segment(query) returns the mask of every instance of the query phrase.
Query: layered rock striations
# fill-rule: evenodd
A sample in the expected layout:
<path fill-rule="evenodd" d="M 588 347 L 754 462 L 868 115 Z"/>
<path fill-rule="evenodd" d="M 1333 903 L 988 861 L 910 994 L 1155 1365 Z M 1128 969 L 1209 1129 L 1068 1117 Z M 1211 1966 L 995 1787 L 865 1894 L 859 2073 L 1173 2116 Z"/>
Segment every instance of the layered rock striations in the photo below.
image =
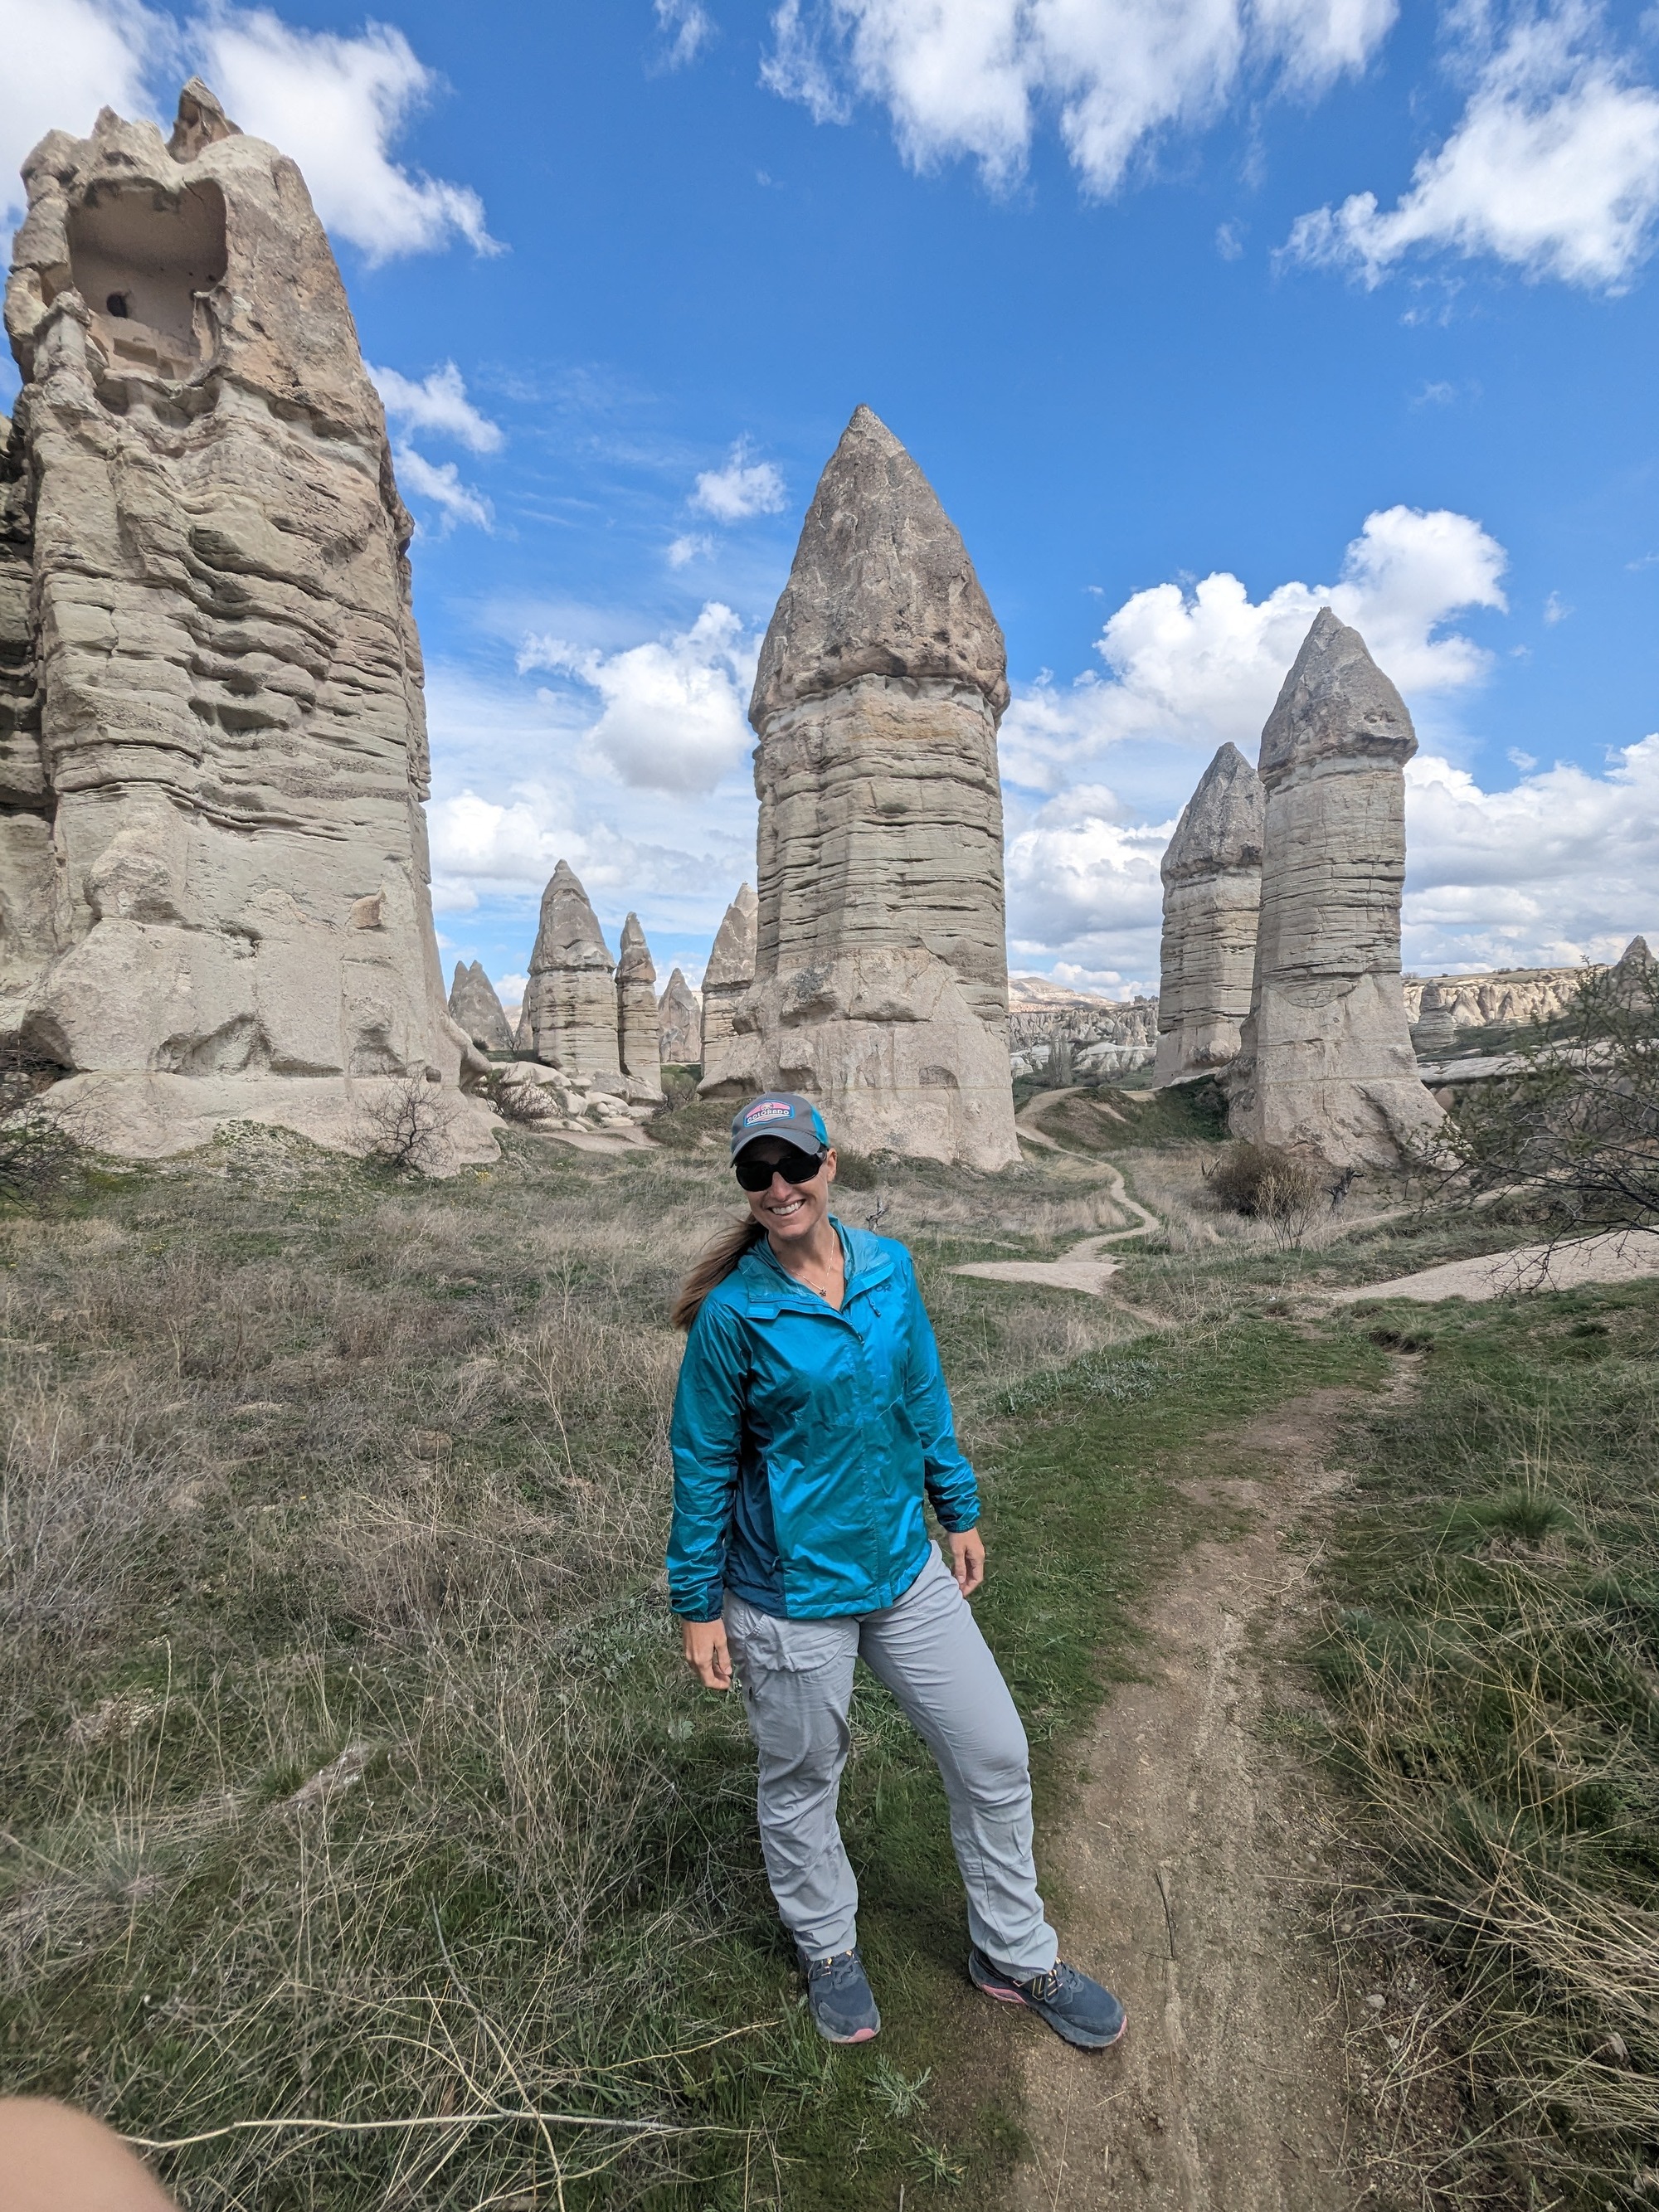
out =
<path fill-rule="evenodd" d="M 755 890 L 745 882 L 727 909 L 716 934 L 702 981 L 699 1056 L 702 1068 L 702 1089 L 712 1091 L 728 1081 L 736 1087 L 754 1088 L 746 1079 L 753 1050 L 751 1039 L 738 1042 L 734 1022 L 736 1010 L 752 986 L 756 966 L 757 903 Z"/>
<path fill-rule="evenodd" d="M 234 1115 L 295 1127 L 327 1143 L 356 1144 L 390 1083 L 427 1082 L 446 1159 L 493 1154 L 486 1113 L 459 1090 L 473 1048 L 448 1017 L 431 916 L 424 812 L 428 775 L 421 662 L 405 554 L 412 527 L 394 484 L 384 423 L 330 247 L 294 162 L 231 125 L 204 87 L 191 82 L 171 138 L 104 110 L 87 139 L 53 131 L 24 165 L 29 210 L 16 238 L 5 314 L 22 382 L 0 489 L 0 1036 L 62 1079 L 47 1098 L 97 1143 L 136 1155 L 179 1150 Z"/>
<path fill-rule="evenodd" d="M 1257 773 L 1230 742 L 1220 746 L 1183 812 L 1161 864 L 1164 901 L 1156 1081 L 1160 1086 L 1215 1074 L 1236 1058 L 1250 1005 L 1261 893 L 1264 795 Z"/>
<path fill-rule="evenodd" d="M 482 963 L 476 961 L 470 964 L 456 963 L 448 1003 L 450 1016 L 478 1051 L 486 1054 L 508 1054 L 514 1049 L 514 1038 L 498 996 Z"/>
<path fill-rule="evenodd" d="M 637 915 L 628 914 L 622 933 L 616 975 L 616 1018 L 621 1069 L 629 1081 L 629 1095 L 653 1102 L 662 1097 L 654 965 Z"/>
<path fill-rule="evenodd" d="M 1400 921 L 1405 860 L 1403 767 L 1417 749 L 1410 717 L 1396 689 L 1373 663 L 1360 636 L 1325 608 L 1318 613 L 1264 729 L 1258 770 L 1265 790 L 1261 908 L 1252 1000 L 1237 1060 L 1226 1076 L 1233 1133 L 1260 1143 L 1316 1151 L 1335 1165 L 1386 1164 L 1439 1124 L 1442 1111 L 1417 1078 L 1400 968 Z"/>
<path fill-rule="evenodd" d="M 621 1093 L 625 1086 L 620 1062 L 614 965 L 596 915 L 583 887 L 567 861 L 560 860 L 544 893 L 516 1041 L 519 1048 L 569 1076 L 585 1078 L 600 1088 Z"/>
<path fill-rule="evenodd" d="M 1018 1161 L 1006 1042 L 1007 1000 L 997 728 L 1008 698 L 1003 639 L 962 541 L 912 458 L 867 407 L 859 408 L 821 478 L 761 653 L 750 716 L 757 732 L 758 916 L 755 984 L 733 1011 L 732 1058 L 705 1088 L 791 1087 L 819 1099 L 833 1131 L 845 1145 L 999 1168 Z"/>
<path fill-rule="evenodd" d="M 680 968 L 675 967 L 658 1005 L 658 1031 L 660 1063 L 671 1066 L 690 1066 L 699 1061 L 701 1051 L 702 1006 L 697 994 L 691 989 Z"/>

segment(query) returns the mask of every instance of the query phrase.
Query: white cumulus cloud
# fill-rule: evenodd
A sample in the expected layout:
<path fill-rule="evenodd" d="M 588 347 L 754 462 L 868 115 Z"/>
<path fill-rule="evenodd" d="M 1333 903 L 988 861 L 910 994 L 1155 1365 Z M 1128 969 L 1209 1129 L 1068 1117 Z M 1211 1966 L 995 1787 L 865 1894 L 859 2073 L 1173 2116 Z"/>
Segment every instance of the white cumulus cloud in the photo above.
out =
<path fill-rule="evenodd" d="M 770 462 L 751 460 L 749 441 L 741 439 L 733 445 L 726 465 L 721 470 L 704 471 L 697 476 L 690 503 L 693 507 L 723 523 L 732 524 L 758 514 L 780 512 L 786 501 L 786 487 L 779 469 Z"/>
<path fill-rule="evenodd" d="M 1469 773 L 1430 754 L 1421 754 L 1407 766 L 1407 868 L 1405 927 L 1407 963 L 1425 974 L 1445 968 L 1559 965 L 1614 957 L 1633 934 L 1654 933 L 1659 921 L 1659 733 L 1615 751 L 1604 775 L 1567 763 L 1526 775 L 1510 790 L 1487 793 Z"/>
<path fill-rule="evenodd" d="M 664 59 L 669 70 L 690 64 L 715 34 L 714 22 L 698 0 L 654 0 L 654 9 L 659 27 L 667 42 Z"/>
<path fill-rule="evenodd" d="M 1083 785 L 1052 799 L 1012 832 L 1006 848 L 1006 878 L 1011 943 L 1018 953 L 1063 948 L 1084 966 L 1098 972 L 1107 950 L 1117 974 L 1156 978 L 1162 891 L 1158 866 L 1175 823 L 1137 826 L 1128 823 L 1115 794 L 1106 787 Z"/>
<path fill-rule="evenodd" d="M 456 364 L 450 360 L 420 380 L 410 380 L 392 368 L 366 365 L 391 420 L 412 428 L 449 436 L 477 453 L 496 453 L 505 441 L 500 426 L 482 414 L 467 396 L 465 381 Z"/>
<path fill-rule="evenodd" d="M 267 9 L 210 6 L 185 23 L 131 0 L 0 0 L 0 216 L 15 218 L 21 207 L 15 173 L 33 144 L 54 126 L 85 134 L 105 104 L 133 118 L 169 114 L 179 76 L 194 69 L 207 78 L 243 130 L 269 140 L 299 162 L 322 221 L 337 239 L 349 240 L 373 262 L 446 246 L 459 236 L 483 253 L 499 250 L 488 233 L 482 200 L 471 188 L 413 171 L 393 158 L 395 146 L 414 115 L 441 86 L 398 28 L 369 21 L 357 36 L 295 28 Z"/>
<path fill-rule="evenodd" d="M 1464 113 L 1445 143 L 1418 161 L 1409 189 L 1392 210 L 1383 210 L 1371 191 L 1301 216 L 1292 228 L 1286 252 L 1306 262 L 1350 267 L 1373 287 L 1412 251 L 1437 248 L 1496 257 L 1533 277 L 1551 276 L 1593 289 L 1619 290 L 1651 250 L 1659 214 L 1659 90 L 1633 79 L 1629 65 L 1607 43 L 1599 11 L 1578 0 L 1521 19 L 1485 61 Z"/>
<path fill-rule="evenodd" d="M 758 647 L 732 609 L 711 600 L 688 631 L 615 652 L 579 648 L 551 636 L 531 636 L 518 657 L 520 674 L 540 668 L 574 678 L 599 695 L 603 711 L 585 735 L 626 784 L 654 790 L 689 793 L 708 793 L 746 757 L 753 741 L 745 719 Z"/>
<path fill-rule="evenodd" d="M 201 54 L 204 74 L 241 128 L 275 144 L 300 164 L 319 216 L 331 233 L 357 246 L 372 263 L 447 246 L 457 236 L 482 253 L 500 250 L 488 233 L 483 202 L 471 188 L 430 177 L 398 164 L 392 151 L 415 112 L 437 93 L 441 82 L 396 27 L 369 21 L 357 37 L 294 28 L 267 10 L 224 8 L 211 11 L 192 27 L 190 38 Z"/>
<path fill-rule="evenodd" d="M 21 213 L 24 200 L 17 170 L 35 144 L 53 127 L 87 134 L 100 108 L 108 104 L 127 115 L 149 112 L 146 78 L 152 59 L 164 56 L 177 35 L 170 21 L 127 0 L 0 0 L 0 222 L 14 222 Z"/>
<path fill-rule="evenodd" d="M 402 490 L 435 505 L 441 518 L 438 534 L 445 535 L 459 522 L 489 530 L 493 523 L 493 510 L 488 499 L 460 480 L 455 462 L 433 463 L 405 442 L 393 447 L 398 481 Z"/>
<path fill-rule="evenodd" d="M 1362 69 L 1393 23 L 1395 0 L 783 0 L 773 15 L 773 45 L 762 74 L 772 90 L 805 104 L 818 121 L 846 121 L 860 98 L 885 106 L 904 156 L 918 168 L 954 155 L 975 159 L 992 185 L 1006 185 L 1024 169 L 1039 115 L 1052 110 L 1073 164 L 1091 194 L 1112 192 L 1139 149 L 1160 128 L 1200 123 L 1217 111 L 1248 69 L 1279 70 L 1297 88 L 1318 88 L 1342 72 Z"/>
<path fill-rule="evenodd" d="M 1373 513 L 1346 549 L 1338 581 L 1322 586 L 1288 581 L 1255 602 L 1236 574 L 1218 570 L 1189 587 L 1169 581 L 1134 594 L 1109 617 L 1097 645 L 1108 674 L 1089 673 L 1066 690 L 1048 684 L 1016 699 L 1003 726 L 1004 763 L 1016 779 L 1041 787 L 1051 782 L 1057 764 L 1132 738 L 1160 738 L 1204 750 L 1230 738 L 1253 757 L 1268 711 L 1320 605 L 1329 604 L 1343 621 L 1359 629 L 1378 663 L 1405 691 L 1424 693 L 1466 687 L 1485 674 L 1489 656 L 1469 638 L 1444 626 L 1469 606 L 1503 609 L 1504 550 L 1471 517 L 1397 507 Z"/>

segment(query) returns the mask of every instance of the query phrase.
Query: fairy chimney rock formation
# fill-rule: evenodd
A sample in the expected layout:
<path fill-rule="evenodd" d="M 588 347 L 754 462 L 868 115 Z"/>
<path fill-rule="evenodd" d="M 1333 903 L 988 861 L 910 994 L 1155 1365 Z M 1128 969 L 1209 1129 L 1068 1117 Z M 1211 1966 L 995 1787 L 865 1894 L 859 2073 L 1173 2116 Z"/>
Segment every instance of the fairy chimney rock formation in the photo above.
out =
<path fill-rule="evenodd" d="M 1316 1151 L 1334 1165 L 1388 1164 L 1438 1126 L 1443 1112 L 1418 1079 L 1401 975 L 1400 930 L 1405 859 L 1403 767 L 1417 749 L 1411 718 L 1395 687 L 1373 664 L 1361 637 L 1324 607 L 1316 617 L 1264 729 L 1258 770 L 1266 792 L 1260 920 L 1252 1004 L 1238 1059 L 1227 1078 L 1233 1133 L 1260 1143 Z"/>
<path fill-rule="evenodd" d="M 689 1066 L 697 1062 L 701 1054 L 702 1004 L 678 967 L 675 967 L 657 1006 L 659 1058 L 662 1065 Z"/>
<path fill-rule="evenodd" d="M 631 912 L 626 917 L 621 937 L 616 975 L 616 1026 L 622 1072 L 628 1079 L 629 1096 L 638 1103 L 653 1103 L 662 1097 L 654 968 L 638 915 Z"/>
<path fill-rule="evenodd" d="M 457 962 L 448 1003 L 451 1017 L 480 1052 L 507 1054 L 513 1050 L 513 1036 L 498 996 L 482 963 L 476 961 L 469 965 Z"/>
<path fill-rule="evenodd" d="M 87 138 L 52 131 L 24 164 L 28 212 L 15 237 L 5 319 L 23 384 L 0 468 L 0 1042 L 59 1077 L 46 1103 L 90 1141 L 132 1156 L 178 1152 L 242 1116 L 350 1147 L 368 1142 L 391 1087 L 420 1081 L 434 1161 L 494 1157 L 488 1112 L 460 1090 L 483 1068 L 447 1012 L 431 913 L 423 804 L 429 782 L 422 668 L 405 556 L 413 526 L 396 492 L 385 427 L 332 254 L 294 162 L 232 125 L 204 85 L 190 82 L 172 138 L 104 109 Z"/>
<path fill-rule="evenodd" d="M 842 1144 L 998 1169 L 1018 1160 L 1006 1046 L 1007 1000 L 997 728 L 1008 697 L 1003 639 L 961 538 L 911 457 L 868 408 L 860 407 L 822 475 L 760 656 L 750 717 L 757 732 L 758 923 L 754 986 L 735 1007 L 729 1058 L 703 1078 L 706 1090 L 791 1088 L 815 1097 Z"/>
<path fill-rule="evenodd" d="M 727 909 L 714 939 L 702 981 L 699 1058 L 703 1070 L 703 1087 L 711 1090 L 730 1074 L 732 1081 L 748 1089 L 743 1072 L 749 1044 L 736 1045 L 733 1018 L 736 1007 L 747 994 L 755 974 L 757 903 L 755 890 L 745 882 Z"/>
<path fill-rule="evenodd" d="M 1237 1055 L 1242 1027 L 1249 1010 L 1261 890 L 1263 793 L 1256 771 L 1230 742 L 1220 746 L 1181 817 L 1160 867 L 1164 895 L 1155 1081 L 1160 1086 L 1214 1074 Z"/>
<path fill-rule="evenodd" d="M 625 1087 L 620 1064 L 613 963 L 598 921 L 581 884 L 566 861 L 560 860 L 543 895 L 538 927 L 522 1003 L 518 1047 L 569 1076 L 587 1079 L 599 1089 L 621 1092 Z"/>

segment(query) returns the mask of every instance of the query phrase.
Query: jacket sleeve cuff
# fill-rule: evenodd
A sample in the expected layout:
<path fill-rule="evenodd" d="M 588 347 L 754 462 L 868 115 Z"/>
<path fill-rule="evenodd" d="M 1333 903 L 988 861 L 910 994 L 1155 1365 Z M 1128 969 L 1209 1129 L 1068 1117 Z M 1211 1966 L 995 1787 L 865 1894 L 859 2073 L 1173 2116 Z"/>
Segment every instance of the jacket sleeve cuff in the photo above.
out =
<path fill-rule="evenodd" d="M 706 1624 L 719 1620 L 723 1613 L 723 1592 L 711 1601 L 700 1601 L 688 1604 L 678 1602 L 671 1596 L 671 1611 L 675 1618 L 689 1623 Z"/>

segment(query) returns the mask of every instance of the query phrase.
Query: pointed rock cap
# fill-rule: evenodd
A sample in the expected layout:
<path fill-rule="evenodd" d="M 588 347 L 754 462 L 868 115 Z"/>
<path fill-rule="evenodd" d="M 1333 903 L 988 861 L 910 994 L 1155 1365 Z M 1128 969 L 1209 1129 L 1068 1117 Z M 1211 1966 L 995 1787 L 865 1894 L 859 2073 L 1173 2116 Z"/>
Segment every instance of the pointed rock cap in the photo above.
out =
<path fill-rule="evenodd" d="M 228 118 L 219 100 L 201 78 L 192 76 L 181 89 L 175 122 L 167 150 L 180 163 L 190 163 L 208 145 L 241 133 L 239 127 Z"/>
<path fill-rule="evenodd" d="M 466 963 L 458 961 L 455 965 L 449 997 L 449 1003 L 453 1012 L 458 996 L 468 979 L 470 972 Z"/>
<path fill-rule="evenodd" d="M 757 901 L 753 889 L 744 882 L 726 912 L 716 936 L 703 979 L 704 988 L 749 982 L 753 979 L 757 951 Z"/>
<path fill-rule="evenodd" d="M 642 928 L 635 914 L 629 911 L 625 920 L 620 940 L 617 974 L 619 981 L 641 981 L 654 986 L 656 978 L 654 967 Z"/>
<path fill-rule="evenodd" d="M 943 678 L 977 686 L 998 715 L 1008 702 L 1004 639 L 958 533 L 915 460 L 868 407 L 859 407 L 824 470 L 806 515 L 790 575 L 763 643 L 750 713 L 757 730 L 779 708 L 830 692 L 863 675 Z"/>
<path fill-rule="evenodd" d="M 1261 781 L 1272 787 L 1300 766 L 1344 756 L 1402 765 L 1417 751 L 1417 743 L 1411 719 L 1397 689 L 1373 662 L 1361 636 L 1324 606 L 1317 614 L 1264 728 L 1259 764 Z"/>
<path fill-rule="evenodd" d="M 687 981 L 681 969 L 676 966 L 672 970 L 662 996 L 661 1003 L 672 999 L 678 1003 L 684 1002 L 695 1006 L 697 1002 L 698 995 Z"/>
<path fill-rule="evenodd" d="M 1255 770 L 1234 744 L 1225 742 L 1218 750 L 1182 813 L 1160 866 L 1164 883 L 1184 880 L 1218 872 L 1261 866 L 1265 796 Z"/>
<path fill-rule="evenodd" d="M 1658 965 L 1644 936 L 1638 934 L 1628 944 L 1616 965 L 1622 969 L 1650 969 Z"/>
<path fill-rule="evenodd" d="M 559 861 L 543 896 L 538 931 L 531 962 L 532 973 L 551 969 L 612 967 L 612 961 L 595 915 L 580 883 L 566 861 Z"/>

